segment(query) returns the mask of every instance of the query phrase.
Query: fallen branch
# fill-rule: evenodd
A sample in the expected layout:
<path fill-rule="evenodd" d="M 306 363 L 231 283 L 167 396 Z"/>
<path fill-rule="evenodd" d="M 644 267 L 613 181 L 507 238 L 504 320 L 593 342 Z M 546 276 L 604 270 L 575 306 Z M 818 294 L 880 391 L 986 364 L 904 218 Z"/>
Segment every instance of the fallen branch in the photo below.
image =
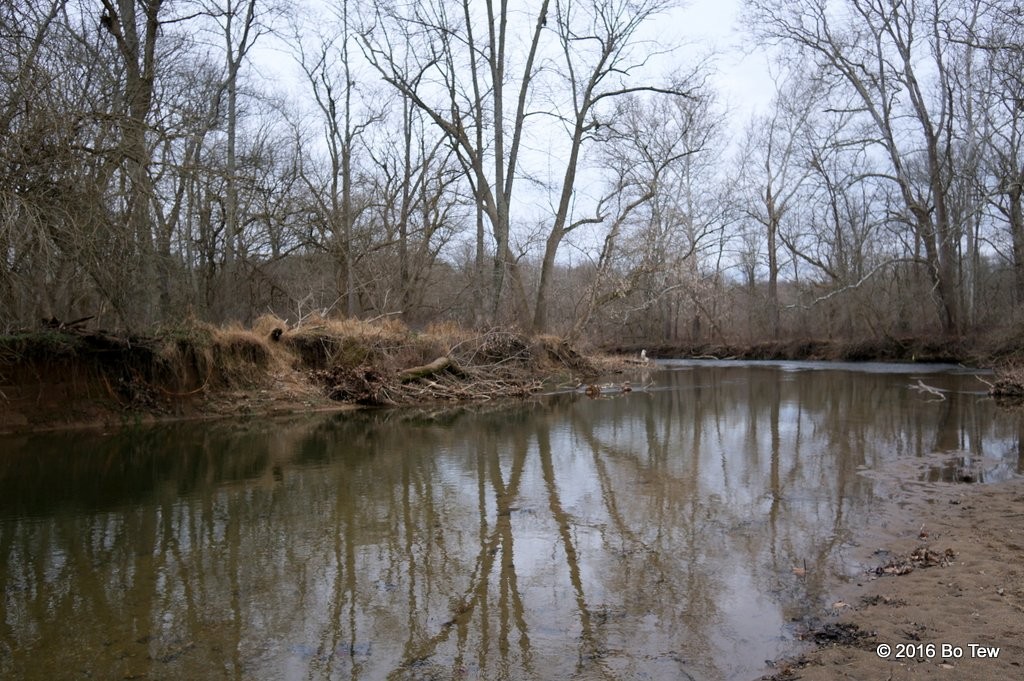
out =
<path fill-rule="evenodd" d="M 976 374 L 974 376 L 978 381 L 983 383 L 987 385 L 990 390 L 995 388 L 995 384 L 987 380 Z"/>
<path fill-rule="evenodd" d="M 441 372 L 453 366 L 454 362 L 449 356 L 442 356 L 425 365 L 410 368 L 400 372 L 397 377 L 401 383 L 407 383 L 417 379 L 433 375 Z"/>
<path fill-rule="evenodd" d="M 944 401 L 946 397 L 940 389 L 925 384 L 919 379 L 916 385 L 911 385 L 910 387 L 920 392 L 926 392 L 935 395 Z"/>

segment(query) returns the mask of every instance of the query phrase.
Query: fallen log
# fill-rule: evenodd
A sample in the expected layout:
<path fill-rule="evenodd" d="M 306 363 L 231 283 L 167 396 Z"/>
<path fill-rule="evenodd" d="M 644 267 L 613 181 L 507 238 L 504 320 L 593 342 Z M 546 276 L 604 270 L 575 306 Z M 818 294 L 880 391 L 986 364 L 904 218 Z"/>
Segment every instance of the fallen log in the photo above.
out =
<path fill-rule="evenodd" d="M 455 373 L 461 373 L 452 359 L 447 356 L 442 356 L 427 364 L 407 369 L 399 372 L 398 378 L 401 383 L 407 383 L 420 378 L 431 376 L 451 368 L 455 370 Z"/>

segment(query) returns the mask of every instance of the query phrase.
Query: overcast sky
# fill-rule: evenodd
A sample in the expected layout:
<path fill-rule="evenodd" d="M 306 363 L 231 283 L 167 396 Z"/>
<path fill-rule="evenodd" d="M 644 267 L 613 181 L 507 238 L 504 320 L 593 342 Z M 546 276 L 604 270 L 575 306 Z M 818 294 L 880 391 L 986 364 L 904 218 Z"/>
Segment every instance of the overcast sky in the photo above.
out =
<path fill-rule="evenodd" d="M 761 49 L 745 55 L 740 46 L 748 43 L 737 24 L 743 0 L 681 0 L 681 6 L 674 9 L 654 26 L 655 38 L 670 43 L 683 42 L 687 45 L 675 56 L 694 63 L 702 56 L 714 52 L 715 75 L 713 84 L 720 94 L 723 101 L 733 112 L 731 124 L 735 129 L 742 129 L 750 113 L 767 106 L 773 93 L 773 87 L 769 76 L 766 57 Z M 297 74 L 289 57 L 280 48 L 267 50 L 261 45 L 254 56 L 258 68 L 264 75 L 276 80 L 287 89 L 294 87 L 303 92 L 305 85 L 295 80 Z M 316 5 L 319 0 L 305 0 L 307 4 Z"/>
<path fill-rule="evenodd" d="M 743 0 L 688 0 L 681 9 L 675 11 L 683 38 L 694 45 L 695 50 L 714 49 L 718 56 L 715 60 L 716 72 L 714 83 L 726 104 L 735 112 L 733 127 L 742 128 L 749 114 L 766 107 L 775 91 L 769 75 L 766 55 L 761 49 L 754 50 L 746 56 L 740 46 L 749 43 L 749 39 L 745 39 L 738 25 Z"/>
<path fill-rule="evenodd" d="M 741 135 L 752 113 L 766 109 L 774 92 L 764 50 L 742 50 L 741 46 L 750 42 L 743 34 L 738 24 L 743 0 L 682 0 L 681 5 L 647 26 L 645 30 L 653 32 L 648 37 L 666 45 L 683 44 L 669 59 L 678 61 L 684 71 L 711 55 L 713 74 L 710 84 L 719 93 L 720 103 L 728 109 L 727 126 L 735 140 Z M 301 98 L 308 97 L 307 85 L 299 75 L 288 50 L 279 48 L 268 50 L 257 50 L 254 56 L 259 71 L 277 81 L 277 85 Z M 547 157 L 558 144 L 546 138 L 540 146 L 535 139 L 526 141 L 528 155 L 532 144 L 536 149 L 536 153 L 548 159 L 533 164 L 531 171 L 542 179 L 557 180 L 564 171 L 559 163 L 555 163 L 549 179 L 543 169 L 554 159 Z M 518 194 L 526 197 L 526 204 L 534 206 L 534 211 L 526 210 L 523 215 L 538 211 L 546 219 L 557 196 L 557 191 L 550 196 L 538 196 L 536 189 L 524 185 Z M 601 183 L 580 181 L 581 198 L 587 185 L 599 190 Z M 319 0 L 304 0 L 309 4 L 316 5 Z M 663 64 L 659 68 L 670 68 L 676 64 Z"/>

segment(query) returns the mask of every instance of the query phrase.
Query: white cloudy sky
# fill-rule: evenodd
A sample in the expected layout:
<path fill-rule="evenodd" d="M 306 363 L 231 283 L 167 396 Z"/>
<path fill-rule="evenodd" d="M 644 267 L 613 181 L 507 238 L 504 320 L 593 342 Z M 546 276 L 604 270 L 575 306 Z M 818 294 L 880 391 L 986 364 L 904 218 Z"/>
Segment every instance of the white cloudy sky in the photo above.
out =
<path fill-rule="evenodd" d="M 772 90 L 765 54 L 758 49 L 747 55 L 738 47 L 747 43 L 737 23 L 743 0 L 681 0 L 681 6 L 674 9 L 653 28 L 657 33 L 655 37 L 669 43 L 684 42 L 685 46 L 676 56 L 695 61 L 704 54 L 714 52 L 715 77 L 713 83 L 723 100 L 734 113 L 733 126 L 740 127 L 750 112 L 764 107 L 770 101 Z M 257 67 L 262 76 L 276 81 L 286 89 L 302 89 L 302 84 L 294 81 L 297 75 L 291 59 L 280 46 L 268 49 L 262 44 L 254 56 Z M 316 7 L 322 0 L 305 0 L 304 5 Z"/>
<path fill-rule="evenodd" d="M 743 0 L 689 0 L 683 7 L 675 11 L 683 38 L 694 45 L 694 49 L 714 49 L 717 55 L 714 61 L 716 68 L 715 85 L 730 108 L 736 112 L 738 118 L 743 119 L 751 112 L 761 109 L 769 103 L 774 89 L 769 74 L 766 54 L 761 50 L 753 50 L 751 54 L 745 54 L 739 46 L 750 43 L 744 37 L 738 24 Z"/>
<path fill-rule="evenodd" d="M 746 41 L 737 21 L 744 0 L 682 0 L 681 5 L 651 24 L 647 30 L 655 32 L 650 37 L 665 44 L 684 44 L 670 59 L 681 59 L 683 64 L 691 66 L 710 54 L 715 73 L 710 84 L 719 92 L 720 102 L 729 110 L 728 127 L 736 138 L 745 127 L 751 114 L 766 107 L 773 93 L 766 57 L 762 50 L 749 50 L 745 53 L 740 47 Z M 277 48 L 258 50 L 255 56 L 257 71 L 264 77 L 276 81 L 276 85 L 300 98 L 307 97 L 306 87 L 287 49 Z M 534 156 L 542 157 L 531 171 L 543 180 L 545 164 L 556 160 L 549 179 L 559 179 L 562 171 L 557 159 L 558 154 L 550 151 L 558 146 L 556 140 L 542 137 L 543 144 L 535 144 Z M 526 210 L 524 214 L 534 212 L 546 217 L 556 196 L 544 196 L 524 185 L 521 194 L 525 204 L 534 206 L 534 211 Z M 589 185 L 597 192 L 601 183 L 582 181 L 578 190 L 582 199 Z M 305 4 L 315 6 L 323 0 L 305 0 Z"/>

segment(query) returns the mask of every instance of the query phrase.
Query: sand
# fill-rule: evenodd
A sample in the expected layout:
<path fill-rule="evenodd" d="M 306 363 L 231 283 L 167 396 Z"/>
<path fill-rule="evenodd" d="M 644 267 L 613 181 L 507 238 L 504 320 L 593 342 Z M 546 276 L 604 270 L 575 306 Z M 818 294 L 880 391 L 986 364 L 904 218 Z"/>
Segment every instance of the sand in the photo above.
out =
<path fill-rule="evenodd" d="M 884 522 L 866 532 L 859 549 L 865 568 L 863 579 L 837 588 L 835 600 L 821 622 L 805 634 L 809 650 L 798 658 L 776 662 L 775 671 L 764 679 L 803 679 L 807 681 L 842 679 L 884 680 L 921 679 L 1024 679 L 1024 479 L 995 484 L 935 483 L 911 483 L 897 475 L 893 483 L 893 500 L 883 511 Z M 907 560 L 912 554 L 925 562 Z M 873 573 L 870 567 L 881 568 L 882 574 Z"/>

